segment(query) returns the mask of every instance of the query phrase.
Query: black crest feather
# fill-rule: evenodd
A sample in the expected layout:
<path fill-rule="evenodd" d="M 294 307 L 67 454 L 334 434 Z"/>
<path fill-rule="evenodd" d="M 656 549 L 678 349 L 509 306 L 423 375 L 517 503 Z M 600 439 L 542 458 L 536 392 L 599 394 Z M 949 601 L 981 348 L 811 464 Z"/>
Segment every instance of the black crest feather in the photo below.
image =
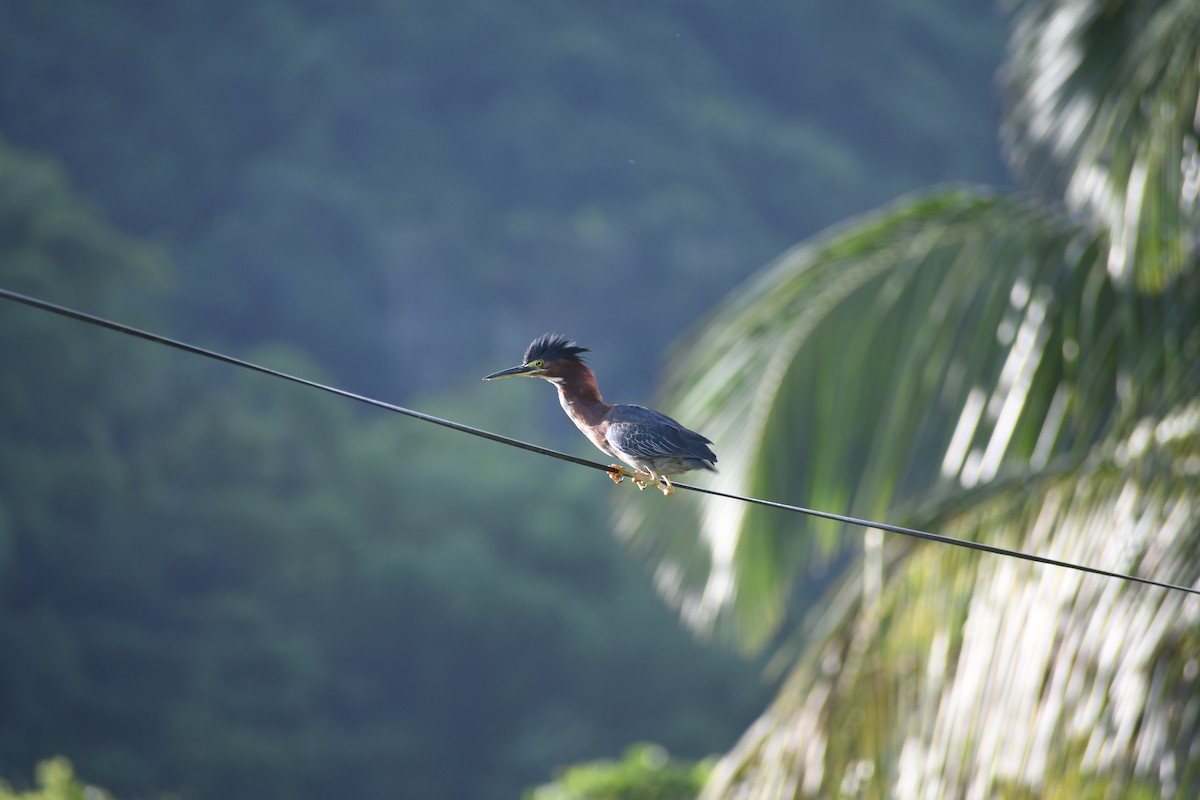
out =
<path fill-rule="evenodd" d="M 590 351 L 586 348 L 578 346 L 572 341 L 557 334 L 547 333 L 538 337 L 531 342 L 524 355 L 524 364 L 537 359 L 548 361 L 567 359 L 578 361 L 583 361 L 579 354 Z"/>

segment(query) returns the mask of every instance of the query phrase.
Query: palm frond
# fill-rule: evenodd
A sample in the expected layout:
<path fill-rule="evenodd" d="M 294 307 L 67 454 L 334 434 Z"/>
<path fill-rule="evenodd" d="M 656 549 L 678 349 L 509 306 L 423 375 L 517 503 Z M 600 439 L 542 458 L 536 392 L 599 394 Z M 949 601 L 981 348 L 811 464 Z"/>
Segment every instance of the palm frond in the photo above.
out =
<path fill-rule="evenodd" d="M 1184 298 L 1144 298 L 1118 289 L 1104 271 L 1102 240 L 1066 222 L 1035 200 L 957 188 L 902 201 L 789 252 L 713 315 L 679 357 L 666 394 L 671 413 L 715 440 L 722 472 L 709 482 L 720 489 L 874 518 L 898 518 L 900 510 L 940 487 L 966 487 L 991 482 L 1012 465 L 1041 464 L 1067 453 L 1082 457 L 1115 420 L 1152 405 L 1145 394 L 1158 391 L 1183 366 L 1166 336 L 1184 336 L 1196 326 Z M 627 503 L 618 519 L 619 529 L 655 564 L 658 587 L 697 631 L 719 635 L 753 651 L 779 627 L 793 581 L 803 568 L 834 553 L 847 539 L 841 526 L 714 498 L 696 500 L 685 524 L 681 504 Z"/>
<path fill-rule="evenodd" d="M 876 600 L 865 598 L 856 572 L 818 619 L 806 652 L 775 702 L 717 767 L 704 797 L 802 798 L 838 796 L 1035 796 L 1039 797 L 1194 796 L 1200 789 L 1200 705 L 1200 600 L 1195 596 L 943 547 L 897 542 L 888 551 L 888 578 Z M 1200 402 L 1192 400 L 1156 416 L 1137 420 L 1127 435 L 1109 440 L 1081 469 L 1039 476 L 1000 490 L 982 486 L 949 509 L 932 509 L 925 522 L 959 535 L 1187 585 L 1200 585 Z"/>
<path fill-rule="evenodd" d="M 1145 290 L 1161 290 L 1194 261 L 1200 242 L 1200 118 L 1196 102 L 1200 93 L 1200 5 L 1193 0 L 1118 2 L 1111 0 L 1027 0 L 1017 4 L 1008 57 L 1002 75 L 1008 107 L 1002 137 L 1010 164 L 1026 183 L 1066 202 L 1068 208 L 1110 233 L 1107 258 L 1109 271 L 1116 281 L 1134 281 Z"/>

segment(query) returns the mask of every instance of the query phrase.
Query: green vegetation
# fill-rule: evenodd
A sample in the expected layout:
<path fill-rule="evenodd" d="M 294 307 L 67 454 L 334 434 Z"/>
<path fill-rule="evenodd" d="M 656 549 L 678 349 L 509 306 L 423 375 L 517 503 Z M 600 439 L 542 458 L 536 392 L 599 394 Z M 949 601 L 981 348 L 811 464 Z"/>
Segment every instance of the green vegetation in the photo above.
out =
<path fill-rule="evenodd" d="M 671 760 L 660 746 L 648 744 L 641 744 L 629 747 L 620 761 L 603 761 L 573 766 L 565 770 L 555 783 L 542 786 L 525 794 L 526 800 L 693 800 L 699 793 L 711 770 L 711 762 L 681 763 Z"/>
<path fill-rule="evenodd" d="M 111 800 L 111 796 L 102 790 L 81 782 L 75 775 L 71 763 L 60 757 L 38 763 L 36 771 L 36 788 L 29 791 L 15 791 L 0 779 L 0 800 Z"/>
<path fill-rule="evenodd" d="M 744 275 L 803 235 L 933 180 L 997 180 L 1002 174 L 993 143 L 998 108 L 991 77 L 1001 51 L 1004 27 L 990 0 L 832 3 L 725 2 L 563 4 L 365 0 L 348 10 L 309 0 L 215 1 L 194 8 L 65 0 L 52 4 L 0 3 L 0 136 L 62 160 L 78 187 L 119 228 L 168 245 L 179 271 L 169 317 L 174 331 L 213 344 L 287 343 L 309 354 L 341 382 L 383 396 L 442 389 L 475 364 L 506 359 L 533 335 L 555 328 L 593 344 L 626 327 L 658 352 Z M 623 358 L 619 386 L 650 387 L 660 364 L 650 357 L 642 363 Z M 614 285 L 630 286 L 618 311 L 607 307 Z"/>
<path fill-rule="evenodd" d="M 876 518 L 1189 587 L 1200 582 L 1200 120 L 1200 8 L 1190 0 L 1162 3 L 1032 0 L 1018 4 L 1005 77 L 1010 108 L 1004 131 L 1013 167 L 1041 196 L 956 187 L 929 190 L 854 219 L 786 253 L 718 309 L 676 361 L 672 409 L 731 446 L 722 454 L 741 466 L 717 477 L 719 488 Z M 864 542 L 862 552 L 806 623 L 789 676 L 773 704 L 715 770 L 704 797 L 773 795 L 779 786 L 795 787 L 787 797 L 991 796 L 1030 797 L 1196 796 L 1200 788 L 1196 597 L 1122 582 L 755 509 L 733 509 L 706 498 L 689 525 L 664 525 L 661 507 L 630 503 L 625 532 L 674 578 L 667 594 L 694 626 L 759 651 L 786 625 L 793 588 L 813 564 Z"/>
<path fill-rule="evenodd" d="M 10 343 L 0 401 L 0 648 L 7 655 L 0 673 L 0 773 L 16 779 L 44 754 L 61 752 L 123 796 L 173 791 L 195 796 L 254 797 L 315 794 L 510 797 L 558 764 L 621 749 L 631 737 L 650 736 L 698 755 L 720 748 L 761 697 L 752 666 L 700 650 L 675 624 L 605 527 L 607 489 L 591 475 L 391 416 L 360 414 L 346 403 L 21 308 L 5 306 L 0 314 L 0 340 Z M 146 324 L 127 308 L 132 297 L 155 290 L 168 266 L 154 252 L 111 232 L 80 204 L 51 165 L 4 147 L 0 159 L 5 284 Z M 531 435 L 534 420 L 497 394 L 499 403 L 474 421 Z M 317 377 L 316 366 L 288 348 L 252 353 L 259 361 Z M 471 411 L 448 398 L 437 406 L 466 419 Z"/>
<path fill-rule="evenodd" d="M 557 445 L 576 435 L 545 393 L 484 392 L 476 378 L 513 358 L 532 335 L 555 328 L 591 346 L 611 399 L 645 400 L 660 368 L 659 352 L 749 271 L 799 237 L 932 180 L 998 180 L 991 75 L 1001 51 L 1004 26 L 989 2 L 683 3 L 525 4 L 286 0 L 164 5 L 158 3 L 0 2 L 0 284 L 482 426 Z M 609 500 L 617 490 L 597 476 L 4 303 L 0 314 L 0 774 L 24 788 L 40 760 L 59 753 L 118 796 L 507 798 L 548 779 L 561 764 L 613 756 L 633 741 L 656 740 L 686 760 L 725 749 L 766 701 L 758 666 L 701 647 L 682 631 L 609 529 Z M 680 779 L 692 793 L 704 765 L 656 768 L 637 750 L 611 769 L 635 791 Z M 823 586 L 815 580 L 789 599 L 806 604 Z M 695 536 L 677 517 L 664 530 Z"/>

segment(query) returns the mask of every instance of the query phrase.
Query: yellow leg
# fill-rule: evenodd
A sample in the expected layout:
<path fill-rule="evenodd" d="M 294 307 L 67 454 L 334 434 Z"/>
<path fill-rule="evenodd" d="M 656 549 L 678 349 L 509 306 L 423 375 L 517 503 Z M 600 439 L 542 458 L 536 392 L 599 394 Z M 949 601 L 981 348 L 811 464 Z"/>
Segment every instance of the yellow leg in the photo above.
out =
<path fill-rule="evenodd" d="M 636 480 L 636 474 L 630 472 L 623 466 L 616 464 L 609 464 L 607 473 L 611 480 L 616 484 L 621 484 L 625 477 L 632 477 Z"/>
<path fill-rule="evenodd" d="M 624 467 L 616 464 L 610 464 L 608 468 L 608 475 L 615 484 L 621 484 L 626 476 L 631 478 L 640 491 L 655 484 L 665 496 L 669 496 L 675 492 L 675 487 L 666 475 L 656 475 L 652 472 L 630 471 Z"/>
<path fill-rule="evenodd" d="M 650 471 L 645 473 L 638 471 L 633 477 L 635 483 L 641 491 L 653 485 L 657 486 L 664 495 L 668 496 L 674 493 L 675 488 L 666 475 L 656 475 Z"/>

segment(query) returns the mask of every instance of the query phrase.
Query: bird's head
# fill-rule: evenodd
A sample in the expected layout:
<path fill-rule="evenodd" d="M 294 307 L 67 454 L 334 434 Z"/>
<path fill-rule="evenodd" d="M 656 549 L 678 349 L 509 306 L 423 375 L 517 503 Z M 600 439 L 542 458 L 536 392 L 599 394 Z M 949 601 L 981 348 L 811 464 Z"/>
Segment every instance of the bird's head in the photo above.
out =
<path fill-rule="evenodd" d="M 561 380 L 570 371 L 585 363 L 579 354 L 589 351 L 560 335 L 547 333 L 533 340 L 527 349 L 520 365 L 488 375 L 483 380 L 492 380 L 514 376 L 537 377 L 552 381 Z"/>

